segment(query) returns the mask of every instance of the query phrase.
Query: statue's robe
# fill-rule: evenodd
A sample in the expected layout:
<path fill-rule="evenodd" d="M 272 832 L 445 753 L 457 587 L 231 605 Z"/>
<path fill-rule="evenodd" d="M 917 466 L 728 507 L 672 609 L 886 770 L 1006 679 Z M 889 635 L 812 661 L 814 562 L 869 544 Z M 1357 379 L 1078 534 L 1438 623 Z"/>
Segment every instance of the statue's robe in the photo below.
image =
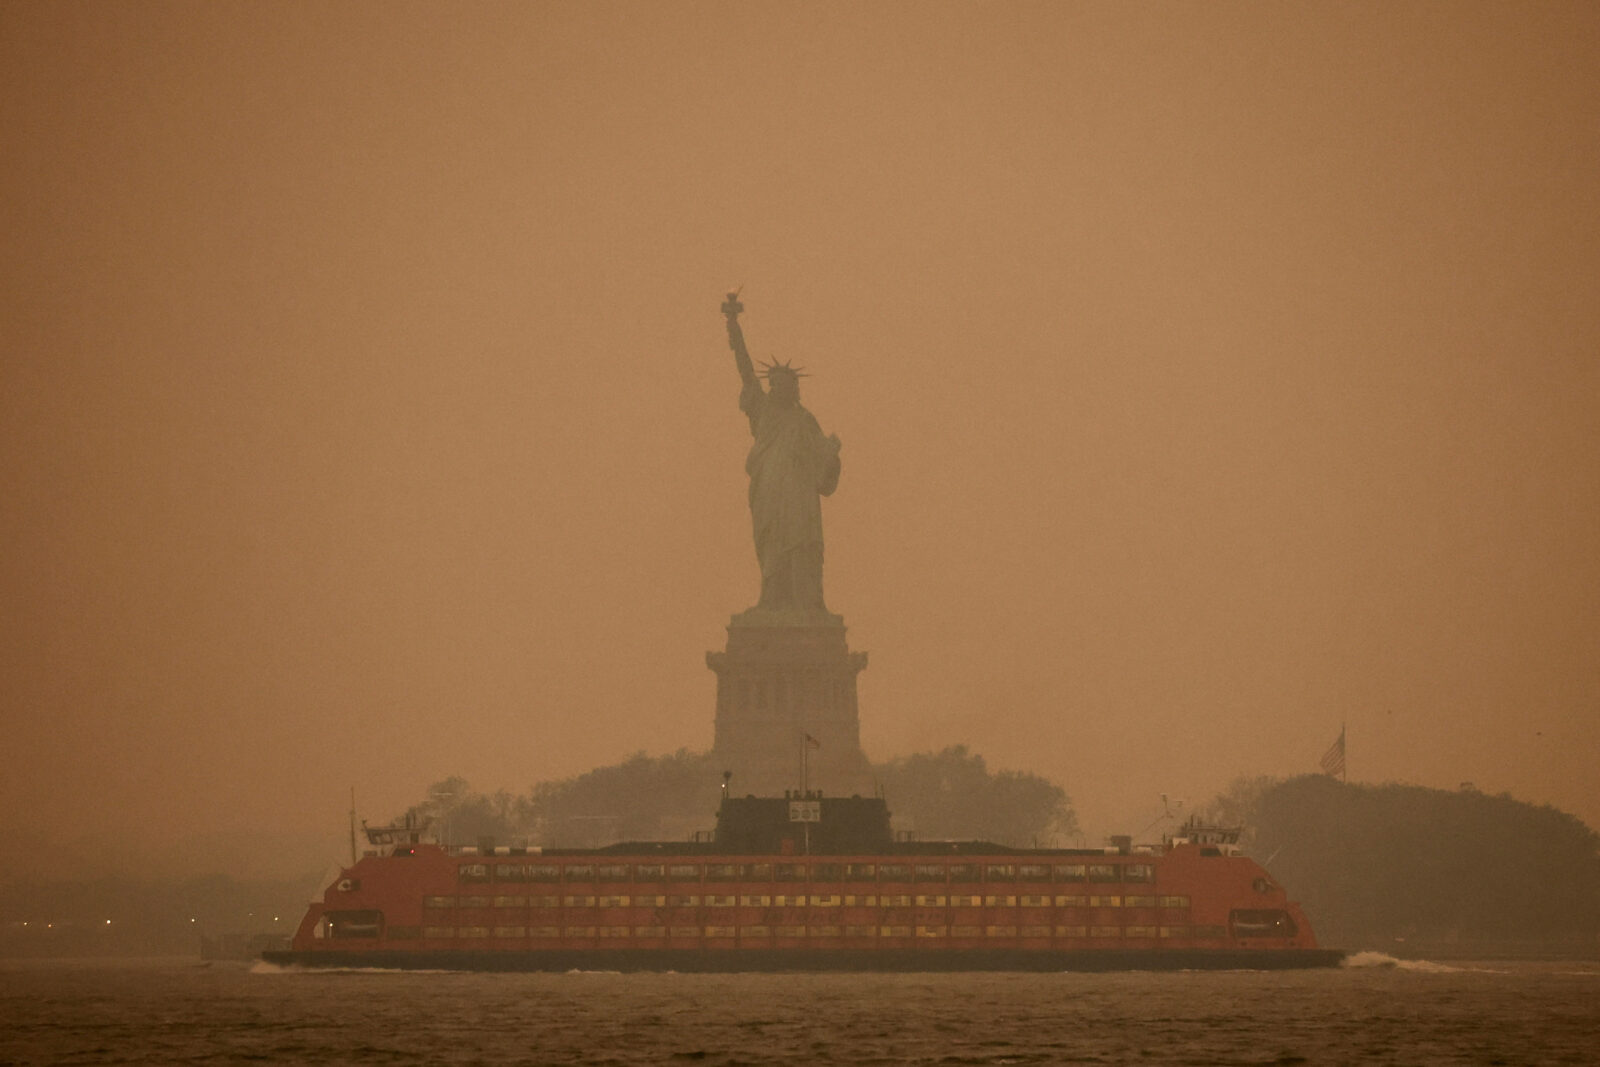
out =
<path fill-rule="evenodd" d="M 755 546 L 762 574 L 761 608 L 777 610 L 825 610 L 822 589 L 823 540 L 820 498 L 835 491 L 840 472 L 840 456 L 822 432 L 816 419 L 801 404 L 783 405 L 773 402 L 758 382 L 752 381 L 743 388 L 739 404 L 748 418 L 754 439 L 746 463 Z"/>

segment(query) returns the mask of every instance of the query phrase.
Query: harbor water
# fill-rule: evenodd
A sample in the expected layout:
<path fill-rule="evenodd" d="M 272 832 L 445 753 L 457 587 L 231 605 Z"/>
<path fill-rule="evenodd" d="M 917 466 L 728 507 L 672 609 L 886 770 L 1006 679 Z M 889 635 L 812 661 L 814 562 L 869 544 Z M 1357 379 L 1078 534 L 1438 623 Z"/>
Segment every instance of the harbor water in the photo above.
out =
<path fill-rule="evenodd" d="M 0 1062 L 8 1064 L 222 1064 L 252 1062 L 383 1064 L 1116 1064 L 1544 1064 L 1600 1062 L 1600 962 L 1405 962 L 1368 952 L 1339 968 L 1294 972 L 1237 972 L 881 975 L 489 974 L 349 970 L 325 972 L 186 960 L 0 961 Z"/>

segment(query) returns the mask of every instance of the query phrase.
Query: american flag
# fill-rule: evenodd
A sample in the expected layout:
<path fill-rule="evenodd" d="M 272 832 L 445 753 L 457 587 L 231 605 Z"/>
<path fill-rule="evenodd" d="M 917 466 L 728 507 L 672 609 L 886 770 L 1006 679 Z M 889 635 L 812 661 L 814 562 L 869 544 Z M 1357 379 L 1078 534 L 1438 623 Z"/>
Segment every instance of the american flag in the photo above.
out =
<path fill-rule="evenodd" d="M 1341 731 L 1337 739 L 1322 757 L 1320 761 L 1320 766 L 1325 773 L 1344 780 L 1346 770 L 1345 747 L 1345 730 L 1341 726 Z"/>

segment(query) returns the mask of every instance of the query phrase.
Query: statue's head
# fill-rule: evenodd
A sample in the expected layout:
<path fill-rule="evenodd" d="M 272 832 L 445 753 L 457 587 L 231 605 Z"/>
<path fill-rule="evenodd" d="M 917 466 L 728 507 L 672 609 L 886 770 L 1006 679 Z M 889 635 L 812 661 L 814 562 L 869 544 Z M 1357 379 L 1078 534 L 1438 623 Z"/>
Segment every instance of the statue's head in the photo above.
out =
<path fill-rule="evenodd" d="M 769 396 L 775 401 L 781 404 L 797 404 L 799 400 L 799 378 L 805 376 L 801 369 L 792 367 L 786 363 L 766 364 L 762 375 L 767 379 Z"/>

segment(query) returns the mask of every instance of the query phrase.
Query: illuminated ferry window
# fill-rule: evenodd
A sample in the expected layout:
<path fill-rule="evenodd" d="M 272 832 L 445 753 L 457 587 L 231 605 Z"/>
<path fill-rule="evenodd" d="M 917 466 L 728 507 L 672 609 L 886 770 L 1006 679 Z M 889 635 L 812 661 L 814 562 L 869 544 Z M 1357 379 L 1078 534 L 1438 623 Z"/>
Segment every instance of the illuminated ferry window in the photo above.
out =
<path fill-rule="evenodd" d="M 810 876 L 812 881 L 821 882 L 835 882 L 843 880 L 843 865 L 834 863 L 816 863 L 811 866 Z"/>
<path fill-rule="evenodd" d="M 530 936 L 540 938 L 559 938 L 561 935 L 561 928 L 554 926 L 537 926 L 530 928 Z"/>
<path fill-rule="evenodd" d="M 630 903 L 630 897 L 623 895 L 612 895 L 610 896 L 603 896 L 598 898 L 598 906 L 610 908 L 628 907 Z"/>
<path fill-rule="evenodd" d="M 985 936 L 992 937 L 1013 937 L 1017 936 L 1017 927 L 1009 925 L 989 925 L 984 928 Z"/>
<path fill-rule="evenodd" d="M 876 866 L 872 864 L 846 864 L 845 869 L 845 880 L 852 881 L 872 881 L 876 879 Z"/>
<path fill-rule="evenodd" d="M 422 929 L 422 936 L 427 939 L 442 939 L 453 938 L 457 935 L 454 927 L 445 927 L 429 926 Z"/>
<path fill-rule="evenodd" d="M 1086 880 L 1086 866 L 1081 864 L 1058 864 L 1053 867 L 1053 880 L 1057 882 L 1082 882 Z"/>
<path fill-rule="evenodd" d="M 631 932 L 629 927 L 625 926 L 607 926 L 598 928 L 598 936 L 606 938 L 625 938 L 629 937 Z"/>
<path fill-rule="evenodd" d="M 669 928 L 669 936 L 676 938 L 697 938 L 701 936 L 703 930 L 698 926 L 673 926 Z"/>
<path fill-rule="evenodd" d="M 428 908 L 455 908 L 457 899 L 453 896 L 425 896 L 423 899 L 423 907 Z"/>
<path fill-rule="evenodd" d="M 768 863 L 741 864 L 740 874 L 743 879 L 749 881 L 768 882 L 772 880 L 772 865 Z"/>
<path fill-rule="evenodd" d="M 527 897 L 517 896 L 497 896 L 493 898 L 493 906 L 497 908 L 521 908 L 526 907 L 527 901 Z"/>
<path fill-rule="evenodd" d="M 700 865 L 689 864 L 691 865 L 669 865 L 667 873 L 670 881 L 700 881 Z"/>
<path fill-rule="evenodd" d="M 1029 925 L 1020 927 L 1020 936 L 1030 938 L 1042 938 L 1049 937 L 1051 933 L 1051 928 L 1046 925 Z"/>
<path fill-rule="evenodd" d="M 947 927 L 934 925 L 920 925 L 915 928 L 915 936 L 922 938 L 941 938 L 948 936 L 948 931 Z"/>
<path fill-rule="evenodd" d="M 737 897 L 729 895 L 707 895 L 705 898 L 705 905 L 711 907 L 732 907 L 737 905 Z"/>
<path fill-rule="evenodd" d="M 770 936 L 770 927 L 763 925 L 752 925 L 738 927 L 738 933 L 741 938 L 766 938 Z"/>
<path fill-rule="evenodd" d="M 1019 898 L 1020 907 L 1031 908 L 1050 907 L 1052 902 L 1049 896 L 1025 895 Z"/>
<path fill-rule="evenodd" d="M 591 896 L 566 896 L 563 902 L 565 907 L 594 907 L 596 898 Z"/>
<path fill-rule="evenodd" d="M 700 903 L 700 896 L 668 896 L 666 905 L 676 907 L 697 907 Z"/>
<path fill-rule="evenodd" d="M 960 925 L 951 927 L 951 936 L 959 938 L 969 938 L 982 936 L 983 929 L 981 926 L 963 925 Z"/>
<path fill-rule="evenodd" d="M 911 896 L 907 895 L 885 895 L 880 897 L 880 904 L 885 907 L 907 907 L 911 906 Z"/>
<path fill-rule="evenodd" d="M 561 874 L 559 866 L 548 864 L 525 865 L 523 869 L 526 881 L 533 882 L 556 882 L 560 881 Z"/>
<path fill-rule="evenodd" d="M 777 864 L 774 868 L 774 881 L 781 882 L 803 882 L 805 878 L 805 867 L 801 864 Z"/>
<path fill-rule="evenodd" d="M 1079 925 L 1058 925 L 1054 927 L 1054 936 L 1062 938 L 1082 938 L 1087 936 L 1087 927 Z"/>
<path fill-rule="evenodd" d="M 1127 864 L 1122 867 L 1123 882 L 1149 883 L 1154 881 L 1154 866 L 1147 864 Z"/>
<path fill-rule="evenodd" d="M 986 895 L 983 899 L 985 907 L 1014 907 L 1017 903 L 1017 897 L 1008 895 Z"/>
<path fill-rule="evenodd" d="M 879 927 L 880 936 L 885 937 L 900 937 L 902 938 L 911 936 L 911 927 L 903 925 L 888 925 Z"/>
<path fill-rule="evenodd" d="M 914 880 L 918 882 L 935 882 L 942 883 L 947 880 L 946 866 L 942 865 L 915 865 L 914 870 Z"/>
<path fill-rule="evenodd" d="M 1159 899 L 1159 906 L 1163 908 L 1188 908 L 1191 904 L 1188 896 L 1161 896 Z"/>
<path fill-rule="evenodd" d="M 569 883 L 589 883 L 595 881 L 595 868 L 591 865 L 568 865 L 564 872 L 564 880 Z"/>
<path fill-rule="evenodd" d="M 518 864 L 501 864 L 493 866 L 493 879 L 498 882 L 519 883 L 527 880 L 524 874 L 524 865 Z"/>
<path fill-rule="evenodd" d="M 560 898 L 556 896 L 537 896 L 529 898 L 530 906 L 544 908 L 553 908 L 560 906 Z"/>
<path fill-rule="evenodd" d="M 879 882 L 909 882 L 913 878 L 910 865 L 890 864 L 883 864 L 878 867 Z"/>
<path fill-rule="evenodd" d="M 625 865 L 605 865 L 597 867 L 597 879 L 602 882 L 629 882 L 629 868 Z"/>
<path fill-rule="evenodd" d="M 779 907 L 794 907 L 803 906 L 807 903 L 807 898 L 805 894 L 795 895 L 786 895 L 780 894 L 773 897 L 773 905 Z"/>
<path fill-rule="evenodd" d="M 1087 906 L 1088 898 L 1084 896 L 1070 895 L 1059 895 L 1054 898 L 1055 907 L 1083 907 Z"/>
<path fill-rule="evenodd" d="M 983 903 L 983 897 L 975 895 L 956 895 L 949 898 L 950 905 L 956 907 L 980 907 Z"/>
<path fill-rule="evenodd" d="M 641 864 L 636 867 L 635 879 L 640 882 L 648 882 L 661 881 L 665 879 L 665 869 L 663 865 L 657 864 Z"/>
<path fill-rule="evenodd" d="M 374 910 L 353 910 L 347 911 L 329 912 L 327 916 L 329 925 L 329 937 L 341 939 L 370 939 L 379 937 L 383 918 L 381 912 Z"/>
<path fill-rule="evenodd" d="M 1113 883 L 1119 881 L 1118 874 L 1118 869 L 1116 865 L 1104 865 L 1090 864 L 1087 869 L 1087 877 L 1089 882 L 1104 883 Z"/>
<path fill-rule="evenodd" d="M 1157 898 L 1150 896 L 1133 896 L 1132 895 L 1124 897 L 1124 906 L 1129 908 L 1148 907 L 1155 907 Z"/>
<path fill-rule="evenodd" d="M 810 904 L 814 907 L 836 907 L 840 905 L 840 897 L 837 895 L 812 895 L 810 898 Z"/>
<path fill-rule="evenodd" d="M 1297 931 L 1296 925 L 1285 910 L 1259 910 L 1237 909 L 1230 913 L 1230 926 L 1235 937 L 1293 937 Z"/>
<path fill-rule="evenodd" d="M 915 898 L 917 906 L 924 907 L 944 907 L 946 903 L 946 898 L 941 895 L 920 895 Z"/>
<path fill-rule="evenodd" d="M 569 938 L 592 938 L 596 936 L 596 926 L 568 926 L 563 929 L 563 936 Z"/>
<path fill-rule="evenodd" d="M 465 908 L 481 908 L 490 907 L 492 898 L 485 896 L 464 896 L 458 899 L 460 907 Z"/>
<path fill-rule="evenodd" d="M 732 926 L 715 926 L 709 925 L 705 927 L 705 936 L 709 938 L 731 938 L 735 936 L 735 928 Z"/>
<path fill-rule="evenodd" d="M 635 928 L 635 936 L 639 938 L 660 938 L 666 936 L 666 928 L 661 926 L 640 926 Z"/>
<path fill-rule="evenodd" d="M 667 905 L 668 897 L 657 895 L 646 895 L 644 896 L 634 896 L 634 902 L 635 906 L 642 907 L 662 907 Z"/>
<path fill-rule="evenodd" d="M 1149 926 L 1136 925 L 1126 927 L 1125 936 L 1131 938 L 1153 938 L 1157 936 L 1157 929 L 1153 926 Z"/>
<path fill-rule="evenodd" d="M 981 881 L 981 872 L 978 864 L 954 864 L 949 867 L 949 881 L 953 883 L 975 883 Z"/>
<path fill-rule="evenodd" d="M 1118 896 L 1089 896 L 1089 906 L 1096 908 L 1117 908 L 1122 906 L 1122 899 Z"/>
<path fill-rule="evenodd" d="M 820 925 L 807 927 L 807 936 L 813 938 L 835 938 L 841 936 L 842 932 L 841 927 L 834 925 Z"/>
<path fill-rule="evenodd" d="M 526 928 L 522 926 L 499 926 L 493 928 L 492 933 L 495 938 L 522 938 L 526 936 Z"/>
<path fill-rule="evenodd" d="M 1163 938 L 1188 938 L 1192 936 L 1191 929 L 1187 926 L 1161 926 L 1159 929 L 1159 936 Z"/>
<path fill-rule="evenodd" d="M 771 905 L 771 897 L 764 895 L 746 895 L 740 897 L 740 902 L 741 906 L 752 907 L 766 907 Z"/>
<path fill-rule="evenodd" d="M 774 928 L 777 936 L 782 937 L 789 937 L 796 938 L 805 936 L 806 928 L 800 925 L 779 925 Z"/>
<path fill-rule="evenodd" d="M 1014 881 L 1016 877 L 1016 866 L 1011 864 L 987 864 L 986 869 L 986 880 L 991 882 L 1000 881 Z"/>
<path fill-rule="evenodd" d="M 1050 880 L 1050 868 L 1045 865 L 1038 865 L 1027 864 L 1018 866 L 1017 873 L 1018 881 L 1033 882 L 1044 882 Z"/>
<path fill-rule="evenodd" d="M 486 939 L 489 935 L 489 928 L 485 926 L 469 926 L 458 928 L 457 934 L 458 938 L 471 939 Z"/>
<path fill-rule="evenodd" d="M 705 877 L 707 881 L 735 881 L 739 879 L 739 869 L 737 864 L 708 864 L 705 868 Z"/>
<path fill-rule="evenodd" d="M 463 864 L 458 869 L 458 877 L 461 882 L 476 883 L 482 883 L 490 881 L 490 867 L 486 864 Z"/>
<path fill-rule="evenodd" d="M 1095 938 L 1120 938 L 1122 935 L 1122 927 L 1118 926 L 1091 926 L 1089 932 L 1089 936 Z"/>

